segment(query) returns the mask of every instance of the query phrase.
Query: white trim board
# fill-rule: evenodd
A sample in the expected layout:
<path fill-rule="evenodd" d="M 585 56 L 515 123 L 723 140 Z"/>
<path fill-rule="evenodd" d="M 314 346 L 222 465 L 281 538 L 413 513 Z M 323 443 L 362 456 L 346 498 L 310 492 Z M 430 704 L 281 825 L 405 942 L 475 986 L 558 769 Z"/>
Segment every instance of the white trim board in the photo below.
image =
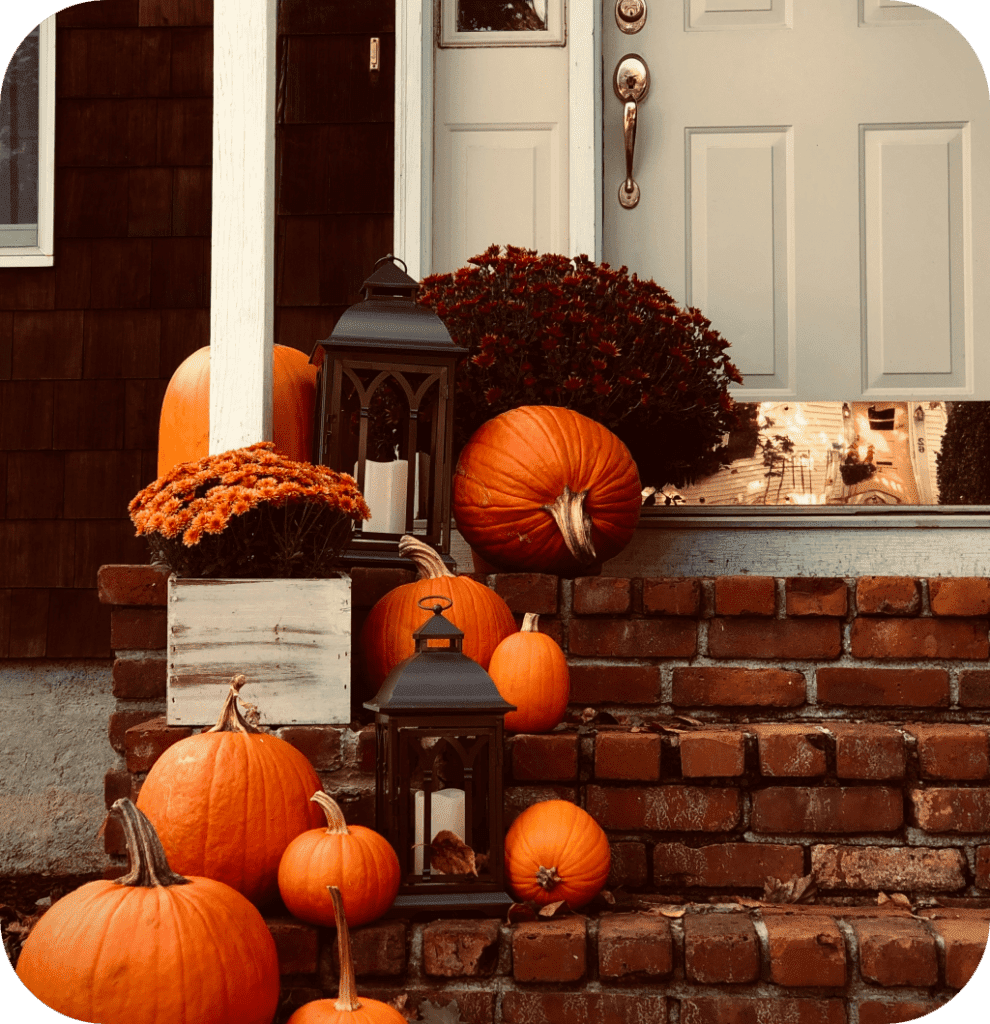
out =
<path fill-rule="evenodd" d="M 0 267 L 45 267 L 54 265 L 54 190 L 55 168 L 55 107 L 56 19 L 54 14 L 40 22 L 39 41 L 39 161 L 37 245 L 27 246 L 0 246 Z"/>

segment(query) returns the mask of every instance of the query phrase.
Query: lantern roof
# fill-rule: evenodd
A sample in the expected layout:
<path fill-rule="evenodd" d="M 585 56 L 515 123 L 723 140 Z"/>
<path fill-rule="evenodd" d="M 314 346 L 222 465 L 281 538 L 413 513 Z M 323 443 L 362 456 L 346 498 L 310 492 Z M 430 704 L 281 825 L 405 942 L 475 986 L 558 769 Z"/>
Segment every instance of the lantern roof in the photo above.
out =
<path fill-rule="evenodd" d="M 351 306 L 342 314 L 328 338 L 317 342 L 309 361 L 320 367 L 328 352 L 345 349 L 372 350 L 387 356 L 393 353 L 439 355 L 458 358 L 469 353 L 469 349 L 455 344 L 441 318 L 430 308 L 416 303 L 413 297 L 418 285 L 405 271 L 396 265 L 402 261 L 391 255 L 379 259 L 372 274 L 362 284 L 362 300 Z"/>
<path fill-rule="evenodd" d="M 505 714 L 517 708 L 502 698 L 489 674 L 477 663 L 462 653 L 460 644 L 465 633 L 443 616 L 442 611 L 451 606 L 449 598 L 425 597 L 418 602 L 423 609 L 434 612 L 413 634 L 417 651 L 391 670 L 374 699 L 363 704 L 368 710 L 390 714 L 406 712 L 420 714 L 433 711 L 438 714 L 467 713 Z M 449 640 L 450 647 L 429 646 L 430 641 Z"/>

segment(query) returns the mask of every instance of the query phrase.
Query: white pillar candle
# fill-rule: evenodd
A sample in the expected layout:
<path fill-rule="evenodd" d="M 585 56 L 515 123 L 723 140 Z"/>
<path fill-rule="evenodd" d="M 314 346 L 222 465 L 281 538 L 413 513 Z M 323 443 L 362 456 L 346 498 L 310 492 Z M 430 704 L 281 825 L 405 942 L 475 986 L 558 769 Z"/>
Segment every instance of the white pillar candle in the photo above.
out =
<path fill-rule="evenodd" d="M 465 833 L 464 821 L 465 815 L 465 792 L 455 787 L 432 792 L 431 801 L 431 842 L 441 830 L 453 831 L 463 842 Z M 421 873 L 423 868 L 424 818 L 424 808 L 425 798 L 423 790 L 415 790 L 415 841 L 414 856 L 416 873 Z"/>
<path fill-rule="evenodd" d="M 404 533 L 406 520 L 406 495 L 408 464 L 407 460 L 396 460 L 389 462 L 379 462 L 367 460 L 365 464 L 365 479 L 362 493 L 369 507 L 371 518 L 364 527 L 369 533 Z M 353 474 L 357 479 L 358 467 L 356 463 Z"/>

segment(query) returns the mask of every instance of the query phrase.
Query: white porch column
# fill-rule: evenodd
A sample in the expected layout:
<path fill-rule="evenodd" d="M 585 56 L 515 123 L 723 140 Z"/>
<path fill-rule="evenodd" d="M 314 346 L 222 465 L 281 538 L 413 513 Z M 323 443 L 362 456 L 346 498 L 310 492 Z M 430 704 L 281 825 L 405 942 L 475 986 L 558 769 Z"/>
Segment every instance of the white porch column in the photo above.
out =
<path fill-rule="evenodd" d="M 214 0 L 214 83 L 212 201 L 210 454 L 272 438 L 272 365 L 274 286 L 274 180 L 276 61 L 276 0 Z"/>

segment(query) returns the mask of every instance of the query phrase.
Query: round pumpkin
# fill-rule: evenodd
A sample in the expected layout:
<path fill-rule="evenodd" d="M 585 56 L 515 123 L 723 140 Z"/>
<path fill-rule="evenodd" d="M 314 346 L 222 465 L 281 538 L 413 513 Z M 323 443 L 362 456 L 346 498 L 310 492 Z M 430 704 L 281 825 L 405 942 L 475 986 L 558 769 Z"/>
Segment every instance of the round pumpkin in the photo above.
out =
<path fill-rule="evenodd" d="M 604 831 L 585 810 L 566 800 L 548 800 L 531 805 L 515 819 L 505 838 L 505 869 L 511 886 L 519 901 L 534 901 L 538 906 L 565 900 L 571 908 L 580 907 L 591 900 L 603 887 L 610 871 L 610 847 Z"/>
<path fill-rule="evenodd" d="M 281 984 L 275 942 L 260 912 L 240 894 L 220 882 L 205 877 L 182 877 L 171 869 L 152 826 L 131 801 L 123 797 L 110 810 L 122 817 L 131 871 L 119 879 L 91 881 L 56 902 L 35 925 L 24 942 L 15 971 L 25 986 L 43 1003 L 69 1018 L 106 1024 L 185 1024 L 191 1020 L 214 1024 L 271 1024 L 277 1009 Z"/>
<path fill-rule="evenodd" d="M 515 620 L 506 602 L 490 588 L 467 576 L 456 576 L 450 573 L 435 550 L 415 537 L 406 534 L 399 542 L 399 553 L 416 563 L 419 575 L 416 581 L 399 586 L 383 596 L 372 608 L 359 635 L 359 648 L 364 668 L 365 682 L 373 696 L 393 668 L 416 651 L 412 635 L 433 613 L 418 606 L 418 600 L 430 596 L 447 597 L 453 603 L 445 617 L 465 634 L 462 649 L 463 653 L 487 670 L 494 650 L 503 639 L 516 631 Z"/>
<path fill-rule="evenodd" d="M 158 476 L 162 477 L 175 465 L 204 458 L 209 454 L 210 346 L 204 346 L 186 358 L 175 371 L 166 389 L 161 410 L 159 433 Z M 303 352 L 287 346 L 273 345 L 273 439 L 277 452 L 293 460 L 311 462 L 317 371 Z"/>
<path fill-rule="evenodd" d="M 337 924 L 339 958 L 340 962 L 338 998 L 315 1000 L 305 1004 L 293 1013 L 286 1024 L 408 1024 L 406 1019 L 394 1006 L 366 997 L 358 997 L 356 988 L 354 966 L 350 951 L 349 931 L 340 888 L 332 884 L 327 886 Z"/>
<path fill-rule="evenodd" d="M 520 631 L 505 638 L 492 655 L 488 670 L 502 698 L 516 706 L 516 710 L 505 714 L 504 727 L 510 733 L 547 733 L 563 720 L 570 695 L 569 672 L 566 659 L 560 647 L 552 637 L 538 631 L 538 614 L 526 612 Z"/>
<path fill-rule="evenodd" d="M 201 875 L 227 883 L 254 903 L 265 904 L 278 895 L 277 874 L 281 856 L 294 837 L 319 825 L 324 815 L 310 800 L 312 793 L 322 788 L 319 778 L 304 754 L 279 737 L 256 730 L 245 721 L 237 707 L 238 692 L 246 680 L 240 674 L 233 679 L 216 727 L 181 740 L 166 749 L 152 767 L 141 788 L 137 804 L 156 828 L 172 867 L 182 873 Z"/>
<path fill-rule="evenodd" d="M 609 429 L 573 410 L 551 406 L 525 406 L 507 411 L 483 424 L 471 437 L 460 455 L 453 482 L 453 511 L 460 534 L 482 558 L 500 570 L 572 575 L 587 573 L 622 550 L 631 539 L 640 514 L 642 495 L 637 467 L 625 445 Z"/>
<path fill-rule="evenodd" d="M 310 798 L 324 810 L 327 827 L 307 831 L 293 839 L 282 855 L 278 871 L 278 885 L 285 906 L 294 916 L 311 924 L 333 926 L 336 920 L 328 885 L 340 887 L 347 920 L 355 926 L 375 920 L 392 906 L 400 885 L 400 867 L 397 856 L 389 842 L 375 830 L 358 825 L 348 826 L 339 805 L 321 790 Z"/>

